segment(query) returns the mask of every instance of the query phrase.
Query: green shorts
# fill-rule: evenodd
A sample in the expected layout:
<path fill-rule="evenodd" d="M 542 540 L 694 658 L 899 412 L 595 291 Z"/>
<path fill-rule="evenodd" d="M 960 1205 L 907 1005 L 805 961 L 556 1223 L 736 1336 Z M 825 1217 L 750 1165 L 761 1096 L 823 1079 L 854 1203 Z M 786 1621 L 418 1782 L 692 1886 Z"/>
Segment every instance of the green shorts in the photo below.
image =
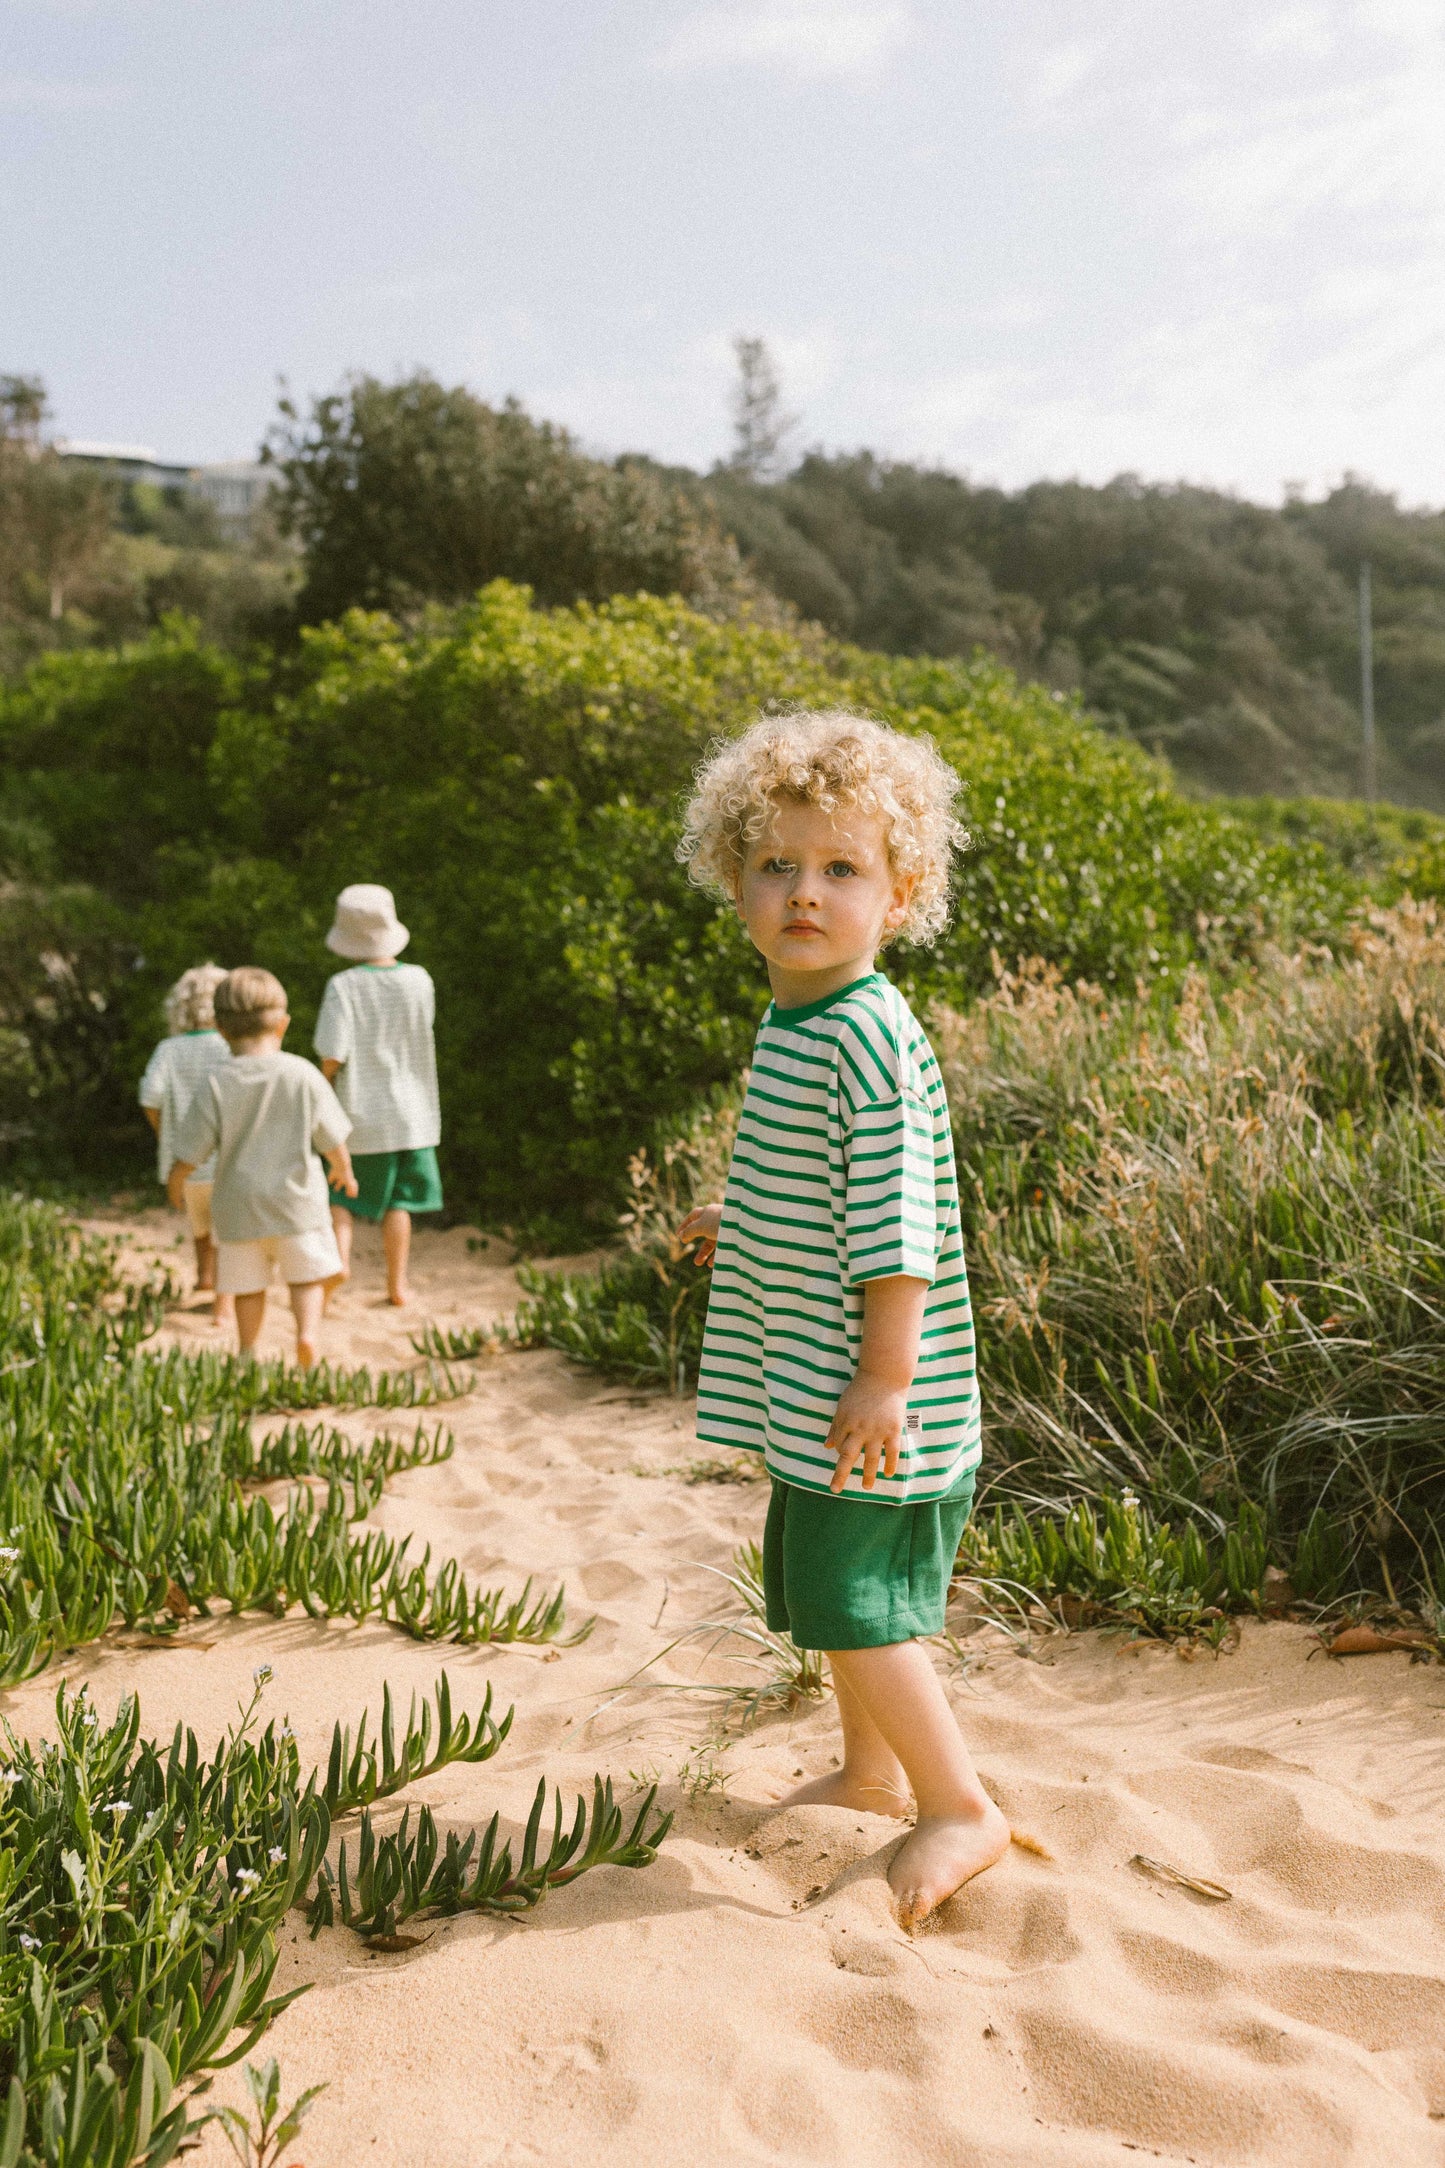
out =
<path fill-rule="evenodd" d="M 331 1202 L 357 1217 L 379 1222 L 389 1210 L 403 1210 L 412 1215 L 441 1211 L 443 1195 L 435 1146 L 356 1155 L 352 1161 L 359 1194 L 350 1198 L 333 1186 L 330 1191 Z"/>
<path fill-rule="evenodd" d="M 945 1499 L 899 1507 L 804 1489 L 773 1480 L 763 1545 L 763 1575 L 768 1628 L 790 1633 L 797 1646 L 809 1649 L 851 1649 L 889 1645 L 939 1633 L 943 1630 L 950 1578 L 973 1501 L 976 1474 L 968 1472 Z"/>

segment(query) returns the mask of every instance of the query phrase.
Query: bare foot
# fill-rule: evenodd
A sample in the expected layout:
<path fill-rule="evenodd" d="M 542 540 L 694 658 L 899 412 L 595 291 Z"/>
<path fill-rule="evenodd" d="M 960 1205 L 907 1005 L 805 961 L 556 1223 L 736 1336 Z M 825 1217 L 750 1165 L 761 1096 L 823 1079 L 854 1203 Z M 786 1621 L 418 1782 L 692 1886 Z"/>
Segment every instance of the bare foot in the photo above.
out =
<path fill-rule="evenodd" d="M 411 1292 L 408 1286 L 403 1286 L 399 1288 L 389 1288 L 387 1300 L 389 1305 L 395 1307 L 404 1307 L 408 1305 L 411 1299 Z"/>
<path fill-rule="evenodd" d="M 855 1776 L 845 1768 L 812 1780 L 786 1795 L 778 1804 L 780 1809 L 800 1805 L 823 1804 L 897 1817 L 907 1814 L 911 1801 L 907 1787 L 890 1784 L 885 1780 L 869 1780 Z"/>
<path fill-rule="evenodd" d="M 339 1288 L 349 1280 L 350 1275 L 347 1271 L 332 1276 L 323 1283 L 323 1316 L 329 1309 L 333 1296 Z"/>
<path fill-rule="evenodd" d="M 307 1370 L 316 1363 L 317 1358 L 315 1344 L 309 1340 L 298 1337 L 296 1352 L 296 1366 Z"/>
<path fill-rule="evenodd" d="M 897 1900 L 899 1923 L 908 1933 L 970 1879 L 992 1866 L 1009 1850 L 1010 1828 L 1001 1810 L 990 1801 L 982 1814 L 975 1816 L 920 1819 L 893 1859 L 889 1869 L 889 1881 Z"/>

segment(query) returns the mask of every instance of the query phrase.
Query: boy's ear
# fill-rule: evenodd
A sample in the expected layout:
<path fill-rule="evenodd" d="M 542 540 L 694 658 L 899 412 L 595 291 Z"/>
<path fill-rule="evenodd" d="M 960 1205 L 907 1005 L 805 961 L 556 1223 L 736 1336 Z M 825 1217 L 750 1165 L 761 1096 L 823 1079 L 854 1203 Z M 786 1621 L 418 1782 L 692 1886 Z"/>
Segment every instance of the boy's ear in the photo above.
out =
<path fill-rule="evenodd" d="M 908 872 L 895 877 L 893 888 L 893 900 L 885 917 L 885 927 L 889 930 L 896 929 L 906 918 L 917 883 L 918 876 L 916 872 Z"/>

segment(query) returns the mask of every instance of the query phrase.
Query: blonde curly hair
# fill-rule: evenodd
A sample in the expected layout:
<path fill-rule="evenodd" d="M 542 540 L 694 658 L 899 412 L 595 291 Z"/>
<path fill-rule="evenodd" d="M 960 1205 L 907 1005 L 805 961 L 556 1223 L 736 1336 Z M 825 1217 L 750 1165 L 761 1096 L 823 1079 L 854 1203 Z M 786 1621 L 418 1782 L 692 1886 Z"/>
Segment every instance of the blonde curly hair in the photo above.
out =
<path fill-rule="evenodd" d="M 215 989 L 227 975 L 224 968 L 208 962 L 185 971 L 169 990 L 163 1003 L 169 1035 L 215 1029 L 214 1000 Z"/>
<path fill-rule="evenodd" d="M 850 809 L 881 820 L 893 872 L 916 876 L 906 918 L 888 939 L 901 937 L 918 946 L 932 945 L 947 923 L 952 853 L 965 847 L 969 836 L 953 812 L 961 781 L 928 736 L 904 734 L 860 713 L 840 709 L 791 711 L 759 717 L 740 737 L 717 746 L 698 770 L 677 853 L 695 883 L 735 901 L 746 851 L 768 832 L 778 801 L 815 805 L 826 813 Z"/>

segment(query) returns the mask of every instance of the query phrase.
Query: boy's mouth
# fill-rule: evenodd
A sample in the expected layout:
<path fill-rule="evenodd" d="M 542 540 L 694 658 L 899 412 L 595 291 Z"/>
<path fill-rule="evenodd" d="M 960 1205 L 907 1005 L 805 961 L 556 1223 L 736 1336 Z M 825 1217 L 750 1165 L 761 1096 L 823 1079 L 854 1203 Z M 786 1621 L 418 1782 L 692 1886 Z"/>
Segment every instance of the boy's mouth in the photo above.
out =
<path fill-rule="evenodd" d="M 807 920 L 794 920 L 785 922 L 782 930 L 785 935 L 819 935 L 824 930 L 814 922 Z"/>

